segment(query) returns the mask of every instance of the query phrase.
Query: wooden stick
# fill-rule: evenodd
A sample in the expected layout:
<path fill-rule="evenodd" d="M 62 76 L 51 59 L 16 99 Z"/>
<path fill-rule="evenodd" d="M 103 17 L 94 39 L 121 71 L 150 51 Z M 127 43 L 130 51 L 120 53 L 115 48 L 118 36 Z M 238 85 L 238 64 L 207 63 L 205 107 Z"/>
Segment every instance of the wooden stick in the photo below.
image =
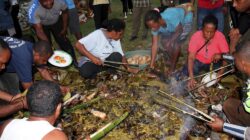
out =
<path fill-rule="evenodd" d="M 186 103 L 176 98 L 161 90 L 159 90 L 159 92 L 167 96 L 173 100 L 174 101 L 182 104 L 197 112 L 207 118 L 212 121 L 214 121 L 214 119 L 205 113 L 201 111 Z"/>
<path fill-rule="evenodd" d="M 191 92 L 194 91 L 203 86 L 209 83 L 222 77 L 229 73 L 234 71 L 234 69 L 232 69 L 219 76 L 214 79 L 211 80 L 198 86 L 193 89 L 192 89 L 187 92 Z"/>
<path fill-rule="evenodd" d="M 104 63 L 106 62 L 107 63 L 117 64 L 124 65 L 128 65 L 132 66 L 139 67 L 139 64 L 134 64 L 124 63 L 120 62 L 110 61 L 105 60 Z"/>
<path fill-rule="evenodd" d="M 167 107 L 171 108 L 180 112 L 184 114 L 186 114 L 198 119 L 199 119 L 206 122 L 212 122 L 209 120 L 207 120 L 203 118 L 200 116 L 198 116 L 186 111 L 176 107 L 162 102 L 162 101 L 159 100 L 154 98 L 155 102 L 156 102 L 161 105 L 163 105 Z"/>
<path fill-rule="evenodd" d="M 220 70 L 234 65 L 232 62 L 231 64 L 229 64 L 227 65 L 214 70 L 200 75 L 194 76 L 194 79 L 204 76 L 212 72 L 215 72 Z M 190 77 L 188 78 L 183 80 L 184 82 L 190 80 L 191 78 Z"/>

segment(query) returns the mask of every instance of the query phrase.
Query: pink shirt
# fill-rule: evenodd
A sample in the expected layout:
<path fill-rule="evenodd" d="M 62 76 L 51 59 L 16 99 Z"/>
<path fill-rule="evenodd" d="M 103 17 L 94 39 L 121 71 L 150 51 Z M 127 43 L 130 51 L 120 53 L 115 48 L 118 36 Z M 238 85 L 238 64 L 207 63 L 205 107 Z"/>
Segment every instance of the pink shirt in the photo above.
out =
<path fill-rule="evenodd" d="M 229 51 L 229 47 L 224 35 L 221 32 L 217 31 L 216 32 L 214 36 L 205 47 L 203 47 L 197 54 L 197 52 L 205 43 L 205 39 L 204 39 L 202 31 L 196 31 L 192 36 L 189 43 L 189 47 L 188 49 L 189 53 L 196 53 L 196 59 L 205 64 L 210 64 L 214 55 L 215 54 L 228 53 Z"/>
<path fill-rule="evenodd" d="M 212 9 L 210 10 L 217 8 L 222 7 L 224 3 L 224 0 L 217 0 L 214 4 L 210 1 L 212 0 L 198 0 L 198 6 L 199 8 Z"/>

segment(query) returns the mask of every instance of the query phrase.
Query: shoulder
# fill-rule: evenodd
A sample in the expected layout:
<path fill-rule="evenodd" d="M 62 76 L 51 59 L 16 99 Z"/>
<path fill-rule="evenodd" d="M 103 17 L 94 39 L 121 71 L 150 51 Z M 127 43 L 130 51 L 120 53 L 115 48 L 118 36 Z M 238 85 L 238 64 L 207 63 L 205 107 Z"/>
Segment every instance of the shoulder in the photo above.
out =
<path fill-rule="evenodd" d="M 219 39 L 225 39 L 225 38 L 224 34 L 219 31 L 216 31 L 215 33 L 215 37 Z"/>
<path fill-rule="evenodd" d="M 201 31 L 197 31 L 190 37 L 196 39 L 198 38 L 201 38 L 202 36 L 202 31 L 200 30 Z"/>
<path fill-rule="evenodd" d="M 65 133 L 58 129 L 55 129 L 53 130 L 46 135 L 44 136 L 42 140 L 68 140 L 67 135 L 66 137 Z"/>

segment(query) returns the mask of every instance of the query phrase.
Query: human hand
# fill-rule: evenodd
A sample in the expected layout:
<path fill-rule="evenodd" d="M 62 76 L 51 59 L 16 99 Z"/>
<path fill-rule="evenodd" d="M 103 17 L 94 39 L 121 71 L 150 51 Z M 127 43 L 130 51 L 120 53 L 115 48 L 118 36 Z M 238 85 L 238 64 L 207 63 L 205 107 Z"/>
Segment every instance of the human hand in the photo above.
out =
<path fill-rule="evenodd" d="M 197 83 L 195 79 L 193 78 L 191 78 L 188 82 L 188 86 L 187 84 L 188 88 L 189 89 L 193 89 Z"/>
<path fill-rule="evenodd" d="M 215 64 L 216 63 L 222 58 L 222 55 L 220 54 L 214 54 L 212 58 L 212 60 Z"/>
<path fill-rule="evenodd" d="M 61 91 L 64 95 L 65 94 L 68 92 L 70 92 L 70 88 L 66 86 L 60 86 Z"/>
<path fill-rule="evenodd" d="M 220 118 L 216 116 L 213 116 L 214 119 L 215 120 L 209 123 L 207 123 L 209 127 L 210 126 L 212 129 L 213 130 L 219 132 L 223 131 L 223 127 L 224 121 Z"/>
<path fill-rule="evenodd" d="M 103 62 L 100 58 L 96 57 L 95 57 L 91 60 L 94 64 L 99 65 L 103 65 Z"/>
<path fill-rule="evenodd" d="M 22 94 L 18 94 L 16 95 L 11 98 L 9 102 L 11 103 L 15 101 L 16 100 L 17 100 L 22 97 Z"/>

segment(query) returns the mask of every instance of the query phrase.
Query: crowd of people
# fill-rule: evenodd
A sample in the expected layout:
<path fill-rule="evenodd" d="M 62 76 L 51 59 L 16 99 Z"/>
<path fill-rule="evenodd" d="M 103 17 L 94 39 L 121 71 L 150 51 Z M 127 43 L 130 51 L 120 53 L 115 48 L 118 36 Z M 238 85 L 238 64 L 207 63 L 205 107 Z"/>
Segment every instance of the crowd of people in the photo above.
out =
<path fill-rule="evenodd" d="M 209 71 L 212 62 L 214 68 L 219 68 L 227 65 L 227 61 L 222 58 L 223 54 L 229 54 L 233 56 L 237 70 L 250 76 L 250 39 L 249 35 L 250 19 L 250 0 L 235 0 L 226 3 L 224 0 L 179 0 L 179 4 L 183 4 L 189 3 L 189 6 L 175 6 L 178 2 L 169 0 L 161 0 L 161 7 L 152 9 L 151 4 L 152 0 L 121 0 L 123 11 L 124 19 L 115 18 L 109 19 L 111 0 L 89 0 L 87 3 L 93 13 L 94 17 L 95 30 L 87 35 L 83 36 L 81 32 L 77 8 L 79 4 L 77 0 L 32 0 L 28 12 L 28 21 L 34 32 L 34 36 L 24 36 L 18 23 L 17 14 L 19 9 L 18 0 L 0 0 L 0 73 L 0 117 L 3 118 L 0 122 L 0 140 L 28 140 L 41 139 L 45 140 L 54 139 L 68 139 L 62 130 L 58 129 L 53 126 L 60 114 L 62 106 L 62 96 L 69 92 L 69 87 L 60 85 L 54 80 L 49 72 L 47 63 L 49 59 L 53 54 L 53 44 L 57 44 L 59 48 L 68 53 L 73 59 L 73 65 L 84 79 L 95 78 L 98 73 L 102 71 L 116 72 L 114 68 L 123 65 L 127 71 L 136 74 L 140 70 L 129 67 L 122 48 L 121 40 L 126 29 L 126 24 L 124 20 L 128 14 L 132 14 L 132 30 L 129 41 L 137 40 L 140 29 L 142 32 L 141 40 L 148 39 L 148 31 L 151 31 L 152 42 L 151 49 L 151 61 L 149 67 L 152 70 L 156 69 L 155 63 L 158 52 L 161 50 L 167 60 L 165 64 L 170 69 L 164 74 L 168 76 L 176 76 L 176 68 L 184 43 L 188 42 L 187 56 L 186 59 L 187 62 L 179 73 L 188 77 L 187 88 L 191 89 L 195 87 L 196 82 L 194 77 L 202 71 Z M 223 105 L 223 110 L 227 118 L 227 121 L 213 115 L 214 121 L 208 124 L 214 131 L 223 131 L 236 137 L 244 139 L 250 139 L 250 122 L 250 84 L 245 92 L 246 98 L 241 100 L 232 98 L 226 100 Z M 224 19 L 225 9 L 224 5 L 228 6 L 232 22 L 232 26 L 227 36 L 224 31 L 226 20 Z M 28 109 L 30 113 L 29 118 L 17 119 L 13 119 L 10 115 L 22 109 Z M 73 45 L 67 36 L 67 29 L 75 36 L 77 42 Z M 44 80 L 36 82 L 34 82 L 34 73 L 38 71 Z M 197 29 L 194 29 L 194 17 L 197 13 Z M 81 57 L 78 61 L 75 51 L 78 51 Z M 223 68 L 217 74 L 218 77 L 224 73 Z M 192 8 L 197 2 L 197 11 Z M 28 92 L 26 96 L 20 93 L 24 91 Z M 144 24 L 141 30 L 140 28 L 142 20 Z M 52 35 L 55 41 L 52 40 Z"/>

